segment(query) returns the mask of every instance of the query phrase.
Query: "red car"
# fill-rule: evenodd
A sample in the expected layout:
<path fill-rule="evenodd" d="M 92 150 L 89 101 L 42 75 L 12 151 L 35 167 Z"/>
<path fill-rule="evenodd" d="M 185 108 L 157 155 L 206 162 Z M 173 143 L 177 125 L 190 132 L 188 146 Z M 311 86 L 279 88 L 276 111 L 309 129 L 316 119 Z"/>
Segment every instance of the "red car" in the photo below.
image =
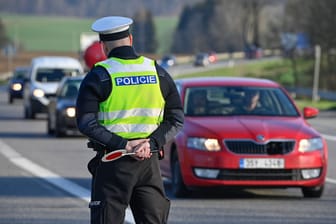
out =
<path fill-rule="evenodd" d="M 300 112 L 293 100 L 285 89 L 275 82 L 265 79 L 229 77 L 213 78 L 208 78 L 200 78 L 178 79 L 176 83 L 184 106 L 185 124 L 183 129 L 174 140 L 164 145 L 165 157 L 161 162 L 162 176 L 170 178 L 172 183 L 172 191 L 176 197 L 186 196 L 193 188 L 204 187 L 217 187 L 221 186 L 250 188 L 255 187 L 271 187 L 278 188 L 297 187 L 301 188 L 304 197 L 321 197 L 324 187 L 327 169 L 328 151 L 324 138 L 305 120 L 317 116 L 319 112 L 316 108 L 307 107 Z"/>

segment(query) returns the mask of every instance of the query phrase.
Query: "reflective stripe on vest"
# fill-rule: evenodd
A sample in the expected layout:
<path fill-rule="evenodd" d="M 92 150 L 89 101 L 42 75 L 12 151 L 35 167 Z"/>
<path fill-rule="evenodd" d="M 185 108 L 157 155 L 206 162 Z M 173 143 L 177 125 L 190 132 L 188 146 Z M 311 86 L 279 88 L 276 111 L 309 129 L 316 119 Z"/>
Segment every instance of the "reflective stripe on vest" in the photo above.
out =
<path fill-rule="evenodd" d="M 158 77 L 155 66 L 154 61 L 144 57 L 138 57 L 140 58 L 129 60 L 125 60 L 117 58 L 110 58 L 104 61 L 98 63 L 95 65 L 103 66 L 110 74 L 112 82 L 112 90 L 107 100 L 100 103 L 98 117 L 99 122 L 112 132 L 128 139 L 139 138 L 143 138 L 147 137 L 156 129 L 163 118 L 164 102 L 161 91 Z"/>

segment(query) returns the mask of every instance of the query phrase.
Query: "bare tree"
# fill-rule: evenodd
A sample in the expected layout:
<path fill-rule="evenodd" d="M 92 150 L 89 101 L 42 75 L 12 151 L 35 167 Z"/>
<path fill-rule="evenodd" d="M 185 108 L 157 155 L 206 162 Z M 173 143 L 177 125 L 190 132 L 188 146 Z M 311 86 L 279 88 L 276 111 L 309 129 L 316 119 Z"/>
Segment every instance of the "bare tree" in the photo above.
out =
<path fill-rule="evenodd" d="M 259 36 L 259 21 L 260 13 L 263 3 L 263 1 L 257 0 L 242 0 L 241 4 L 243 11 L 242 16 L 241 14 L 242 28 L 242 32 L 244 45 L 247 45 L 252 43 L 255 45 L 260 45 Z"/>
<path fill-rule="evenodd" d="M 134 35 L 134 45 L 137 50 L 138 51 L 144 53 L 155 53 L 158 44 L 156 38 L 155 27 L 153 19 L 151 12 L 143 8 L 144 9 L 141 9 L 135 14 L 134 19 L 134 23 L 132 27 L 132 31 Z"/>
<path fill-rule="evenodd" d="M 4 47 L 7 43 L 8 45 L 9 40 L 7 36 L 6 35 L 5 27 L 0 17 L 0 48 Z"/>

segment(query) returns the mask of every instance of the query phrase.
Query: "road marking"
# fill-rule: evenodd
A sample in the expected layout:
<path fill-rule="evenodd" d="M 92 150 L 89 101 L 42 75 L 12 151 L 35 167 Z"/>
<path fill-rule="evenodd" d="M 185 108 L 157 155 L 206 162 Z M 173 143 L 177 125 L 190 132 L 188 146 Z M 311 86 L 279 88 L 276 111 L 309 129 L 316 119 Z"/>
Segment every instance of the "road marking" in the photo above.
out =
<path fill-rule="evenodd" d="M 336 141 L 336 136 L 326 135 L 327 134 L 322 134 L 323 137 L 328 140 L 335 141 Z"/>
<path fill-rule="evenodd" d="M 83 200 L 88 203 L 90 202 L 90 191 L 83 187 L 73 182 L 68 180 L 53 172 L 43 167 L 42 167 L 35 163 L 24 157 L 2 141 L 0 139 L 0 153 L 4 155 L 8 160 L 17 166 L 37 177 L 41 178 L 51 184 L 78 198 Z M 131 210 L 128 208 L 125 215 L 125 221 L 128 223 L 135 223 Z"/>
<path fill-rule="evenodd" d="M 330 178 L 326 178 L 326 182 L 334 184 L 336 184 L 336 180 Z"/>

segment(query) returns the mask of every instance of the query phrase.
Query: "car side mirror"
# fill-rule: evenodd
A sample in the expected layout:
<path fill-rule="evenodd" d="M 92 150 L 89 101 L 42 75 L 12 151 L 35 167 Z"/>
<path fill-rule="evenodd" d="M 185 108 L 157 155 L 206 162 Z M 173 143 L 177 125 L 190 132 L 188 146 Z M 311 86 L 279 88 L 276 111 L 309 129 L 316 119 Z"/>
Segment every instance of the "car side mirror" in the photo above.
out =
<path fill-rule="evenodd" d="M 311 107 L 304 107 L 303 112 L 304 118 L 307 119 L 315 118 L 319 113 L 319 110 L 317 108 Z"/>

